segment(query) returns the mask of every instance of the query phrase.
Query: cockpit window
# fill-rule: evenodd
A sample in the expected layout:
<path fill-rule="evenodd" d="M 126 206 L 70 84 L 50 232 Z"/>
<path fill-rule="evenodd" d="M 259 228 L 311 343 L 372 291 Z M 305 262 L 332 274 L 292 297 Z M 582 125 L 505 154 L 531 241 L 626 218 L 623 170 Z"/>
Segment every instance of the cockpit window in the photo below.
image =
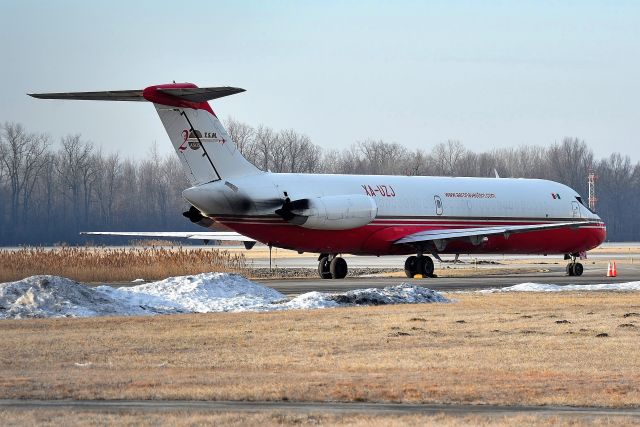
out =
<path fill-rule="evenodd" d="M 581 196 L 577 196 L 575 197 L 578 202 L 590 212 L 594 214 L 595 214 L 583 201 Z"/>

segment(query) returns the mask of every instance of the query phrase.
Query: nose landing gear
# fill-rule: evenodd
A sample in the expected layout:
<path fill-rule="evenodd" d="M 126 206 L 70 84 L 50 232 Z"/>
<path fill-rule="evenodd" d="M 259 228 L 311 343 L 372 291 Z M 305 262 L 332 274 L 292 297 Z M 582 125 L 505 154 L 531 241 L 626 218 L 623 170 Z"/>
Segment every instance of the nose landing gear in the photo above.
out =
<path fill-rule="evenodd" d="M 424 256 L 420 254 L 417 256 L 411 256 L 406 259 L 404 269 L 407 277 L 412 278 L 418 274 L 422 275 L 424 277 L 434 277 L 434 264 L 432 259 L 428 256 Z"/>
<path fill-rule="evenodd" d="M 343 258 L 339 257 L 334 254 L 321 254 L 319 257 L 319 261 L 318 270 L 319 274 L 322 279 L 341 279 L 345 278 L 348 273 L 348 269 L 347 262 Z"/>

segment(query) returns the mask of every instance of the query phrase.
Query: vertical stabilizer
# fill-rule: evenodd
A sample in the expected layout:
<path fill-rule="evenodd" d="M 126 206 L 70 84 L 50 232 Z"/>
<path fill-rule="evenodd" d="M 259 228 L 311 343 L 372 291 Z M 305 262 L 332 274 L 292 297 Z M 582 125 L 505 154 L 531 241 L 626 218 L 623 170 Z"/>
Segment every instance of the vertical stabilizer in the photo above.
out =
<path fill-rule="evenodd" d="M 191 83 L 174 83 L 147 87 L 143 90 L 131 90 L 84 92 L 42 93 L 29 95 L 33 97 L 43 99 L 88 100 L 115 101 L 148 101 L 153 103 L 181 161 L 187 176 L 193 186 L 223 179 L 259 173 L 259 169 L 246 160 L 238 150 L 207 101 L 242 92 L 243 89 L 228 87 L 215 87 L 199 88 Z"/>
<path fill-rule="evenodd" d="M 194 185 L 246 175 L 258 173 L 258 169 L 244 158 L 237 148 L 222 124 L 206 101 L 194 102 L 168 95 L 163 91 L 159 90 L 181 86 L 188 88 L 195 87 L 189 84 L 175 85 L 177 84 L 151 87 L 144 90 L 144 97 L 153 103 L 190 181 Z"/>

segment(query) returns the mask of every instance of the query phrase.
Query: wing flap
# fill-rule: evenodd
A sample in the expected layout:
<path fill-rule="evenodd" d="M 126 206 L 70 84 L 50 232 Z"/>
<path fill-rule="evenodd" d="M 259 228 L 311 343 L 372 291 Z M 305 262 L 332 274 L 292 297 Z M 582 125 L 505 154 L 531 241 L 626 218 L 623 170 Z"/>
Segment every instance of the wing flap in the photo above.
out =
<path fill-rule="evenodd" d="M 439 240 L 452 240 L 503 234 L 507 237 L 511 234 L 522 233 L 570 227 L 575 228 L 589 224 L 588 220 L 568 222 L 543 224 L 504 226 L 469 228 L 444 229 L 421 231 L 404 237 L 394 242 L 394 244 L 402 244 L 423 242 Z"/>

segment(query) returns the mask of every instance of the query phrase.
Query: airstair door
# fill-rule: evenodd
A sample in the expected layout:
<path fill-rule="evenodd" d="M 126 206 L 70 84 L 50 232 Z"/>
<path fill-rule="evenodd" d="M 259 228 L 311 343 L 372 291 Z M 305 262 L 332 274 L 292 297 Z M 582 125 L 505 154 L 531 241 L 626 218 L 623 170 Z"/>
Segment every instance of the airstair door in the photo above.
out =
<path fill-rule="evenodd" d="M 581 216 L 580 204 L 576 201 L 572 201 L 572 216 L 575 218 L 580 218 Z"/>
<path fill-rule="evenodd" d="M 443 205 L 441 199 L 439 195 L 435 195 L 434 198 L 434 200 L 436 215 L 441 216 L 443 213 Z"/>

